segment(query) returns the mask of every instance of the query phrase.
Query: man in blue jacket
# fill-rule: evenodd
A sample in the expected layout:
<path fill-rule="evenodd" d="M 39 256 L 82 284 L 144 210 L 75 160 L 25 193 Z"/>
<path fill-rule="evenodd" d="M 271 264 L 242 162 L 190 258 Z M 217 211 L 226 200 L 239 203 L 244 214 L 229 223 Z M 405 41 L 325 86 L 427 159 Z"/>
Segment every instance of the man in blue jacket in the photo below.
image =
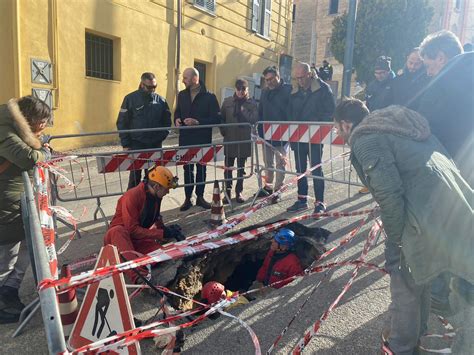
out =
<path fill-rule="evenodd" d="M 204 125 L 211 125 L 220 123 L 220 108 L 216 96 L 207 90 L 203 82 L 199 81 L 199 73 L 197 69 L 193 68 L 186 68 L 183 73 L 183 82 L 186 88 L 178 93 L 177 106 L 174 115 L 175 125 L 178 127 Z M 185 185 L 185 200 L 179 210 L 186 211 L 193 205 L 192 200 L 192 195 L 194 188 L 194 184 L 196 184 L 196 205 L 200 206 L 206 209 L 210 209 L 212 205 L 203 198 L 206 178 L 206 166 L 199 164 L 186 164 L 184 167 L 184 177 Z M 186 146 L 208 144 L 212 143 L 212 128 L 202 128 L 198 129 L 186 129 L 180 130 L 179 139 L 179 147 Z M 196 177 L 194 177 L 194 166 L 196 166 Z"/>
<path fill-rule="evenodd" d="M 142 73 L 139 89 L 125 96 L 119 114 L 116 124 L 118 130 L 143 129 L 150 128 L 167 127 L 171 127 L 171 113 L 166 100 L 155 92 L 157 85 L 155 74 L 148 72 Z M 167 129 L 162 131 L 123 133 L 119 134 L 122 147 L 126 150 L 132 150 L 158 148 L 162 148 L 162 143 L 169 133 Z M 129 177 L 128 190 L 138 185 L 141 180 L 141 170 L 132 170 Z"/>

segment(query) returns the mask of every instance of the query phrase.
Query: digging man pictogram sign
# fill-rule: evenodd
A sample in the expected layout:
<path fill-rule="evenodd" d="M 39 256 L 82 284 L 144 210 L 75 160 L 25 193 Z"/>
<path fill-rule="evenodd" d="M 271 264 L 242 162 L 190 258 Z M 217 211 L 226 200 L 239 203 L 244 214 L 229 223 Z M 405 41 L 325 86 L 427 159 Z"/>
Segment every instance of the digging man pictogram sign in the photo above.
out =
<path fill-rule="evenodd" d="M 88 288 L 77 319 L 69 339 L 69 348 L 76 349 L 85 345 L 117 334 L 135 328 L 133 317 L 122 273 L 113 276 L 90 285 Z M 119 263 L 119 257 L 116 248 L 110 245 L 108 245 L 102 248 L 95 269 Z M 123 354 L 140 354 L 138 342 L 125 348 L 112 353 Z"/>

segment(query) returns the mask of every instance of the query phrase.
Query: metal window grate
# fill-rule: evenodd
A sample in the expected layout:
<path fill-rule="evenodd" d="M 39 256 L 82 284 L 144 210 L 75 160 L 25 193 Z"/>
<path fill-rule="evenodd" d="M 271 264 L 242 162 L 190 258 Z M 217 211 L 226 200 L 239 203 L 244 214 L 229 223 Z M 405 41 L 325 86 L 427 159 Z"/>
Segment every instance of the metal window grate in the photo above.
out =
<path fill-rule="evenodd" d="M 194 0 L 194 5 L 204 9 L 205 10 L 212 13 L 215 13 L 215 11 L 216 4 L 215 0 Z"/>
<path fill-rule="evenodd" d="M 86 76 L 94 77 L 109 80 L 113 80 L 113 40 L 86 32 Z"/>

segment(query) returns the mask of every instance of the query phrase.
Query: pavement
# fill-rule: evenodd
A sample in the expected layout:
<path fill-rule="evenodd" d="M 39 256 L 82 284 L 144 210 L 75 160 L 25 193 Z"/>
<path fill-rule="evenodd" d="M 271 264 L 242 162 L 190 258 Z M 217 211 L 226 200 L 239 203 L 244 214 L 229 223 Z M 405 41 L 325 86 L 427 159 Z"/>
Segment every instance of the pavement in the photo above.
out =
<path fill-rule="evenodd" d="M 274 290 L 265 297 L 229 311 L 252 327 L 259 339 L 262 351 L 266 351 L 309 296 L 309 298 L 303 310 L 291 325 L 275 350 L 279 354 L 286 354 L 290 352 L 304 333 L 322 314 L 340 293 L 353 272 L 354 267 L 341 267 L 324 274 L 314 274 L 298 280 L 278 290 Z M 334 354 L 380 354 L 380 333 L 386 323 L 388 307 L 390 301 L 389 278 L 378 272 L 362 269 L 354 283 L 305 349 L 305 353 Z M 207 320 L 192 328 L 185 330 L 186 338 L 183 354 L 254 354 L 252 342 L 246 330 L 235 321 L 221 316 L 216 320 Z M 82 217 L 78 226 L 83 238 L 74 240 L 66 251 L 59 257 L 60 265 L 99 251 L 107 227 L 102 220 L 94 220 L 93 216 L 96 206 L 96 199 L 87 199 L 82 201 L 58 202 L 63 206 L 74 211 L 74 215 Z M 11 338 L 15 325 L 0 325 L 2 354 L 48 354 L 46 339 L 41 317 L 37 313 L 19 337 Z M 162 211 L 164 223 L 180 223 L 185 235 L 192 235 L 209 229 L 204 220 L 210 218 L 210 212 L 195 206 L 183 213 L 178 210 L 184 198 L 183 189 L 175 189 L 163 200 Z M 358 187 L 327 181 L 325 198 L 329 211 L 352 211 L 375 207 L 371 195 L 357 195 Z M 284 194 L 281 202 L 264 208 L 254 214 L 238 228 L 295 216 L 286 212 L 286 208 L 293 203 L 297 194 L 294 188 Z M 318 221 L 305 221 L 307 226 L 321 226 L 333 232 L 328 243 L 328 248 L 338 243 L 364 217 L 345 217 L 341 218 L 324 218 Z M 331 256 L 328 262 L 358 259 L 371 224 L 365 226 L 351 243 Z M 135 317 L 146 320 L 155 313 L 158 300 L 145 292 L 131 301 Z M 248 171 L 249 178 L 245 180 L 243 194 L 248 200 L 244 204 L 226 208 L 227 217 L 240 213 L 250 206 L 252 196 L 257 190 L 257 178 Z M 25 303 L 30 302 L 36 297 L 31 270 L 28 270 L 19 295 Z M 100 188 L 105 178 L 94 173 L 92 165 L 87 167 L 93 178 L 78 189 L 84 195 L 94 186 Z M 118 196 L 101 198 L 101 207 L 109 220 L 113 215 Z M 366 258 L 368 262 L 383 264 L 383 242 L 379 241 Z M 439 321 L 432 315 L 429 326 L 430 332 L 444 334 L 444 329 Z M 58 229 L 59 246 L 72 234 L 70 228 L 60 225 Z M 143 353 L 156 353 L 151 340 L 145 340 L 140 343 Z M 446 342 L 435 338 L 428 345 L 438 349 L 450 345 Z M 123 174 L 117 181 L 109 180 L 110 188 L 125 184 L 127 176 Z M 109 146 L 92 148 L 88 152 L 102 152 L 119 148 Z M 450 318 L 455 328 L 463 324 L 461 316 Z M 207 176 L 222 176 L 222 170 L 211 170 Z M 206 198 L 211 201 L 212 185 L 206 188 Z M 324 169 L 327 176 L 331 172 L 329 166 Z M 325 158 L 329 157 L 329 150 L 325 149 Z M 334 166 L 334 172 L 341 167 Z M 70 193 L 68 199 L 75 195 Z"/>

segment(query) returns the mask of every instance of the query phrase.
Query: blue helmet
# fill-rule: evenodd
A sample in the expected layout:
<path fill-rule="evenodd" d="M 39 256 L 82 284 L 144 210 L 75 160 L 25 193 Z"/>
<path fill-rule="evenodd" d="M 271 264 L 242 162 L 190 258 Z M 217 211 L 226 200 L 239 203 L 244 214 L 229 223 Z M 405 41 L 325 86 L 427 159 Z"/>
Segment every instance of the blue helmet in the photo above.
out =
<path fill-rule="evenodd" d="M 285 228 L 280 230 L 274 235 L 274 239 L 278 244 L 290 247 L 290 248 L 294 246 L 295 242 L 295 233 L 291 230 Z"/>

